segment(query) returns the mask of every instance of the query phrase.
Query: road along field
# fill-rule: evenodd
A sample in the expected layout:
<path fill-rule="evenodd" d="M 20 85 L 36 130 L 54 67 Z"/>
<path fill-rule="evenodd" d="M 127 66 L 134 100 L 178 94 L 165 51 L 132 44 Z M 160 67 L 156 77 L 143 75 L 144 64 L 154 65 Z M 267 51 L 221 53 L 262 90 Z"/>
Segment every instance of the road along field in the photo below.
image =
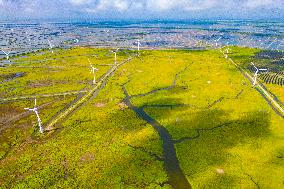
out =
<path fill-rule="evenodd" d="M 246 48 L 232 47 L 232 50 L 230 54 L 230 58 L 231 62 L 233 62 L 244 71 L 250 73 L 251 76 L 253 76 L 256 70 L 251 63 L 253 63 L 259 68 L 264 68 L 269 70 L 262 72 L 264 71 L 258 73 L 258 85 L 256 88 L 260 89 L 263 93 L 268 99 L 275 107 L 279 113 L 283 115 L 284 103 L 284 63 L 283 65 L 284 59 L 284 52 L 282 51 L 273 50 L 269 51 L 270 50 L 252 49 Z"/>
<path fill-rule="evenodd" d="M 259 92 L 254 89 L 248 79 L 244 77 L 237 67 L 226 60 L 218 50 L 199 51 L 179 50 L 151 50 L 141 52 L 140 57 L 135 57 L 135 52 L 130 52 L 134 58 L 119 67 L 107 81 L 101 90 L 69 114 L 53 128 L 53 132 L 47 131 L 42 135 L 38 133 L 35 116 L 25 112 L 23 108 L 33 106 L 32 100 L 19 100 L 1 104 L 1 137 L 0 184 L 2 188 L 176 188 L 284 188 L 284 157 L 283 144 L 284 135 L 283 118 L 276 113 Z M 6 98 L 39 94 L 47 94 L 86 90 L 91 91 L 94 86 L 88 84 L 92 79 L 86 57 L 97 53 L 99 58 L 90 58 L 94 65 L 111 64 L 113 56 L 108 57 L 106 49 L 75 48 L 69 50 L 59 51 L 63 57 L 66 55 L 72 57 L 41 62 L 33 61 L 17 68 L 21 64 L 1 69 L 1 77 L 7 79 L 7 74 L 22 72 L 23 76 L 6 82 L 1 87 L 1 97 Z M 44 126 L 70 107 L 85 95 L 38 98 L 40 111 Z M 63 67 L 53 75 L 47 71 L 44 77 L 46 66 Z M 128 59 L 129 55 L 123 51 L 118 54 L 120 64 Z M 99 76 L 103 76 L 110 67 L 100 67 Z M 40 83 L 36 88 L 29 83 Z M 50 81 L 52 85 L 44 85 L 45 81 Z M 30 66 L 38 67 L 31 71 Z M 77 60 L 75 54 L 81 55 Z M 39 78 L 33 77 L 39 74 Z"/>
<path fill-rule="evenodd" d="M 258 91 L 271 107 L 275 112 L 275 113 L 284 118 L 284 105 L 280 98 L 279 97 L 279 93 L 281 98 L 282 97 L 281 92 L 280 94 L 277 90 L 278 94 L 277 95 L 270 91 L 266 86 L 268 83 L 264 84 L 265 80 L 258 78 L 263 78 L 263 75 L 268 75 L 269 71 L 270 73 L 272 71 L 268 68 L 271 66 L 268 61 L 266 64 L 265 70 L 266 68 L 265 74 L 259 73 L 258 71 L 258 75 L 255 75 L 256 69 L 253 65 L 255 65 L 255 61 L 253 58 L 252 60 L 253 54 L 250 54 L 252 55 L 248 57 L 252 59 L 251 61 L 250 63 L 247 58 L 243 58 L 244 63 L 239 64 L 234 61 L 231 57 L 227 57 L 226 53 L 224 51 L 220 50 L 220 51 L 224 56 L 228 62 L 232 63 L 243 75 L 244 77 L 248 79 L 256 91 Z M 280 89 L 281 91 L 282 85 L 278 85 L 280 86 L 276 86 L 276 89 Z M 235 53 L 239 55 L 234 55 L 233 57 L 239 56 L 240 53 L 237 52 Z M 275 85 L 279 84 L 277 83 L 272 83 L 275 90 Z M 279 70 L 284 70 L 284 69 L 280 67 Z M 257 66 L 257 69 L 262 69 Z M 254 84 L 255 79 L 256 83 Z"/>

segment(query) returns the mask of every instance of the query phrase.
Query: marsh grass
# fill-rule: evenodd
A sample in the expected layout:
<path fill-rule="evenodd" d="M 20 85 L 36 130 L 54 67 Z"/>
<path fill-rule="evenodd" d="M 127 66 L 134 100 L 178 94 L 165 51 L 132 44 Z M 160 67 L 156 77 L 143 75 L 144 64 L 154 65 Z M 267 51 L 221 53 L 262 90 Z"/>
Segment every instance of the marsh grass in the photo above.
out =
<path fill-rule="evenodd" d="M 180 166 L 193 188 L 275 188 L 283 188 L 284 165 L 283 158 L 283 120 L 271 110 L 265 101 L 250 85 L 250 84 L 235 67 L 227 62 L 218 51 L 162 50 L 142 51 L 140 58 L 136 58 L 121 67 L 108 82 L 106 86 L 98 95 L 65 120 L 55 132 L 47 133 L 42 136 L 37 133 L 35 118 L 32 114 L 10 123 L 9 127 L 1 133 L 1 155 L 0 184 L 2 188 L 170 188 L 163 161 L 162 142 L 155 130 L 122 103 L 125 96 L 122 89 L 123 84 L 131 95 L 137 96 L 130 101 L 137 107 L 144 107 L 147 113 L 166 128 L 174 140 Z M 17 58 L 18 63 L 13 66 L 2 69 L 0 75 L 6 75 L 10 73 L 23 72 L 24 76 L 8 82 L 1 86 L 2 95 L 6 97 L 18 95 L 88 89 L 92 77 L 89 73 L 88 58 L 100 68 L 99 76 L 109 67 L 99 65 L 112 63 L 113 59 L 106 49 L 75 48 L 67 50 L 58 50 L 57 54 L 46 53 L 30 55 L 23 58 Z M 40 100 L 39 105 L 51 103 L 40 111 L 43 121 L 47 121 L 75 98 L 70 96 L 65 98 L 49 98 Z M 32 107 L 32 100 L 1 104 L 1 116 L 14 116 L 24 112 L 21 107 Z M 233 58 L 240 64 L 245 64 L 257 50 L 234 48 Z M 120 52 L 120 61 L 127 58 L 132 52 Z M 151 91 L 156 91 L 144 96 L 138 96 Z M 103 106 L 96 105 L 103 102 Z"/>

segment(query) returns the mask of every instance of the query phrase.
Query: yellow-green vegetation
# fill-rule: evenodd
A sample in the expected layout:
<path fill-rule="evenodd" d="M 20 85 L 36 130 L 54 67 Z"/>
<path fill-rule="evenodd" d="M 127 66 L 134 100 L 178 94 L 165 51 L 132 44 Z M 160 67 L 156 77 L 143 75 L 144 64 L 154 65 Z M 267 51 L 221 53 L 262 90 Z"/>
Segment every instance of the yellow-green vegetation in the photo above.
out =
<path fill-rule="evenodd" d="M 96 73 L 97 79 L 109 69 L 114 59 L 112 54 L 107 50 L 101 49 L 72 48 L 74 49 L 62 50 L 56 50 L 53 54 L 49 52 L 42 54 L 31 54 L 23 58 L 15 59 L 16 64 L 11 65 L 7 68 L 2 68 L 0 76 L 1 88 L 1 98 L 24 95 L 52 93 L 56 93 L 80 90 L 83 89 L 88 89 L 93 80 L 93 76 L 90 72 L 90 65 L 89 60 L 96 68 L 100 69 Z M 17 79 L 17 72 L 20 75 Z"/>
<path fill-rule="evenodd" d="M 258 76 L 259 79 L 271 93 L 275 95 L 275 99 L 279 101 L 284 106 L 283 101 L 284 103 L 284 51 L 270 50 L 253 49 L 236 47 L 232 47 L 232 51 L 231 52 L 230 57 L 243 68 L 244 68 L 250 71 L 252 76 L 256 70 L 252 67 L 251 62 L 253 62 L 257 67 L 262 68 L 266 68 L 270 71 L 266 72 L 260 72 Z"/>
<path fill-rule="evenodd" d="M 11 120 L 1 118 L 1 137 L 0 184 L 2 188 L 171 188 L 175 186 L 169 177 L 170 173 L 166 168 L 167 157 L 163 144 L 166 140 L 152 124 L 136 112 L 144 112 L 163 127 L 169 134 L 171 138 L 168 142 L 174 145 L 176 152 L 172 154 L 179 160 L 178 165 L 185 177 L 193 188 L 283 188 L 284 162 L 283 139 L 284 135 L 283 118 L 277 115 L 234 65 L 226 61 L 218 50 L 199 51 L 179 50 L 150 50 L 142 52 L 140 56 L 121 66 L 107 82 L 106 86 L 95 96 L 74 111 L 51 131 L 46 132 L 42 135 L 38 133 L 35 117 L 32 113 L 25 115 L 23 108 L 33 106 L 33 100 L 19 101 L 1 104 L 1 117 L 16 117 Z M 24 72 L 24 76 L 4 82 L 1 86 L 1 97 L 6 98 L 17 95 L 56 93 L 89 89 L 92 76 L 89 72 L 88 57 L 100 70 L 98 75 L 102 75 L 110 68 L 98 65 L 113 63 L 113 56 L 107 56 L 108 49 L 75 48 L 66 50 L 58 50 L 55 54 L 45 53 L 17 59 L 18 64 L 0 69 L 2 79 L 12 73 Z M 78 96 L 44 98 L 38 99 L 44 125 L 51 120 Z M 234 47 L 234 53 L 230 56 L 240 64 L 246 64 L 257 50 Z M 29 85 L 29 80 L 40 83 L 50 80 L 52 86 L 41 85 L 35 88 Z M 119 63 L 125 60 L 135 52 L 119 53 Z M 136 109 L 127 106 L 125 92 L 131 96 L 130 102 Z M 56 67 L 63 67 L 54 73 L 50 70 Z M 57 81 L 66 82 L 63 86 Z M 38 79 L 32 76 L 40 75 Z"/>

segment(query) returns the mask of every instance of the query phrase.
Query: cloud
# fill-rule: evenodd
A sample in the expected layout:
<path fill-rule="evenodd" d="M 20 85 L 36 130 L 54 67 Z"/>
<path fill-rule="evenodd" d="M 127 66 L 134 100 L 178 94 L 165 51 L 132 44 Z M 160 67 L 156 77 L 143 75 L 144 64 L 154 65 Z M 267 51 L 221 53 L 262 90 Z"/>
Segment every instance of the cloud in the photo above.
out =
<path fill-rule="evenodd" d="M 90 0 L 70 0 L 71 4 L 78 5 L 80 5 L 85 4 L 90 2 Z"/>
<path fill-rule="evenodd" d="M 0 18 L 9 16 L 12 17 L 47 17 L 51 15 L 55 17 L 69 17 L 89 15 L 97 16 L 95 15 L 102 15 L 105 17 L 114 17 L 118 15 L 123 18 L 139 16 L 139 18 L 147 18 L 152 16 L 157 17 L 163 17 L 168 18 L 168 16 L 179 18 L 180 17 L 190 17 L 195 14 L 200 16 L 205 15 L 209 17 L 213 17 L 217 15 L 236 15 L 236 17 L 246 15 L 250 16 L 249 11 L 255 11 L 253 16 L 271 15 L 284 14 L 279 11 L 274 10 L 284 10 L 284 0 L 176 0 L 105 0 L 40 0 L 0 0 Z M 256 11 L 254 10 L 259 10 L 259 8 L 267 10 L 266 12 Z M 245 14 L 239 14 L 241 13 L 247 13 Z"/>
<path fill-rule="evenodd" d="M 150 10 L 163 11 L 169 10 L 179 6 L 181 3 L 180 1 L 164 0 L 149 0 L 147 4 L 147 5 Z M 184 0 L 180 0 L 182 1 Z"/>
<path fill-rule="evenodd" d="M 252 8 L 264 7 L 267 8 L 282 8 L 284 7 L 284 3 L 283 0 L 248 0 L 245 4 L 247 7 Z"/>
<path fill-rule="evenodd" d="M 269 5 L 273 3 L 273 1 L 269 0 L 249 0 L 245 5 L 249 7 L 254 8 L 256 7 Z"/>
<path fill-rule="evenodd" d="M 191 1 L 191 3 L 184 7 L 184 9 L 189 11 L 204 10 L 209 9 L 215 7 L 217 6 L 215 5 L 219 5 L 218 4 L 216 0 L 205 0 L 201 1 Z"/>
<path fill-rule="evenodd" d="M 115 0 L 114 3 L 114 7 L 115 7 L 120 11 L 126 11 L 129 7 L 129 3 L 127 1 L 123 0 Z"/>
<path fill-rule="evenodd" d="M 124 0 L 100 0 L 99 2 L 91 4 L 91 2 L 85 9 L 87 12 L 94 13 L 98 12 L 111 10 L 121 12 L 127 11 L 130 7 L 131 4 L 130 1 Z"/>
<path fill-rule="evenodd" d="M 148 8 L 156 11 L 166 11 L 176 9 L 188 11 L 199 10 L 203 10 L 208 9 L 213 7 L 217 4 L 217 0 L 181 0 L 177 1 L 167 0 L 149 0 L 148 3 Z"/>
<path fill-rule="evenodd" d="M 133 4 L 131 5 L 133 9 L 143 9 L 144 7 L 144 6 L 143 2 L 135 2 L 137 1 L 131 3 Z"/>

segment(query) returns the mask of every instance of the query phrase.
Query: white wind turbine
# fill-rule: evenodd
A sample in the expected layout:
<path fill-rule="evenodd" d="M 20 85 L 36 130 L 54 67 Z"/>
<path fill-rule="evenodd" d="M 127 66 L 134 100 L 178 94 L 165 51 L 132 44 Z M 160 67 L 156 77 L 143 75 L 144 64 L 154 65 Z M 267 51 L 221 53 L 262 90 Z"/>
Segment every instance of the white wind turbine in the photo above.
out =
<path fill-rule="evenodd" d="M 225 51 L 225 58 L 228 59 L 229 52 L 231 49 L 229 47 L 229 42 L 227 42 L 227 47 Z"/>
<path fill-rule="evenodd" d="M 227 47 L 225 53 L 225 58 L 228 59 L 229 49 Z"/>
<path fill-rule="evenodd" d="M 257 82 L 257 78 L 259 71 L 268 71 L 268 69 L 258 69 L 252 61 L 251 63 L 256 70 L 256 71 L 253 78 L 253 86 L 255 86 Z"/>
<path fill-rule="evenodd" d="M 6 55 L 6 59 L 9 60 L 9 55 L 11 52 L 10 51 L 6 51 L 3 49 L 1 49 L 4 54 Z"/>
<path fill-rule="evenodd" d="M 219 39 L 214 40 L 215 42 L 215 46 L 218 47 L 218 43 L 222 37 L 217 38 Z"/>
<path fill-rule="evenodd" d="M 139 53 L 140 49 L 141 44 L 139 38 L 136 43 L 137 43 L 137 49 Z"/>
<path fill-rule="evenodd" d="M 269 49 L 275 42 L 276 44 L 277 39 L 274 39 L 266 48 Z"/>
<path fill-rule="evenodd" d="M 117 51 L 120 49 L 118 48 L 114 51 L 110 51 L 113 53 L 114 53 L 115 64 L 117 64 Z"/>
<path fill-rule="evenodd" d="M 35 101 L 34 108 L 32 109 L 28 108 L 24 108 L 25 110 L 32 111 L 36 114 L 37 119 L 39 127 L 40 133 L 43 133 L 42 123 L 40 117 L 39 118 L 38 108 L 36 106 L 36 98 Z"/>
<path fill-rule="evenodd" d="M 93 84 L 96 84 L 96 77 L 95 72 L 99 70 L 100 69 L 98 69 L 94 67 L 93 66 L 90 61 L 89 59 L 87 60 L 89 61 L 91 68 L 90 73 L 92 73 L 94 75 Z"/>
<path fill-rule="evenodd" d="M 51 42 L 52 41 L 48 40 L 49 45 L 49 49 L 50 49 L 53 54 L 55 52 L 52 50 L 54 46 Z"/>

